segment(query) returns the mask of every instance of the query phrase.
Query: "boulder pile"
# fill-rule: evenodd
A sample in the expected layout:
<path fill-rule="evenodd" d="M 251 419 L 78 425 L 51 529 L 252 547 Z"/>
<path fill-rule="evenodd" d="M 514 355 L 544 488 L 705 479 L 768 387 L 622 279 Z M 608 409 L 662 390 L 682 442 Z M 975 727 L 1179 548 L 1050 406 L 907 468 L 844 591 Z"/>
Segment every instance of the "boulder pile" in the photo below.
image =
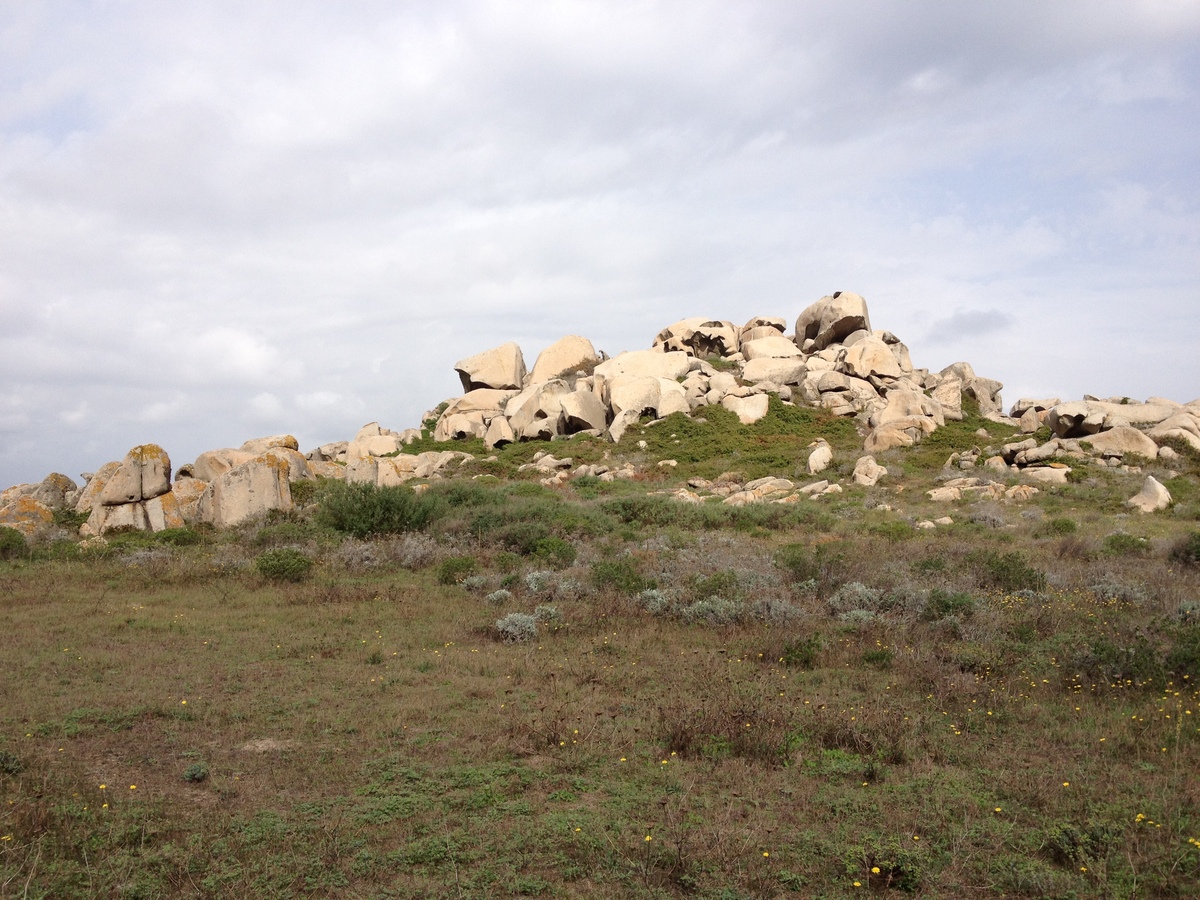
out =
<path fill-rule="evenodd" d="M 545 349 L 528 370 L 520 346 L 510 342 L 456 362 L 463 391 L 423 417 L 424 427 L 394 431 L 369 422 L 350 440 L 323 445 L 304 455 L 291 434 L 257 438 L 238 447 L 207 451 L 174 473 L 165 449 L 148 443 L 84 476 L 84 487 L 58 472 L 35 484 L 18 485 L 0 493 L 0 523 L 35 536 L 65 514 L 88 517 L 79 532 L 94 536 L 120 528 L 158 531 L 202 523 L 226 528 L 294 507 L 293 485 L 321 477 L 385 486 L 438 477 L 474 458 L 456 449 L 410 452 L 410 444 L 427 437 L 442 443 L 477 437 L 490 449 L 515 441 L 546 440 L 582 433 L 619 442 L 630 426 L 649 416 L 657 421 L 675 412 L 700 416 L 707 407 L 722 406 L 748 425 L 766 416 L 772 394 L 783 403 L 822 408 L 857 421 L 865 450 L 854 467 L 853 483 L 871 487 L 888 472 L 873 456 L 919 442 L 949 420 L 963 419 L 963 396 L 974 399 L 981 415 L 1030 435 L 1049 428 L 1049 440 L 1032 437 L 986 452 L 978 448 L 950 456 L 943 484 L 928 494 L 935 501 L 969 497 L 1024 501 L 1040 490 L 1028 484 L 998 484 L 993 473 L 1016 473 L 1046 486 L 1067 481 L 1074 463 L 1103 464 L 1138 473 L 1140 460 L 1176 458 L 1169 442 L 1182 442 L 1200 451 L 1200 400 L 1182 404 L 1155 397 L 1141 403 L 1125 397 L 1064 402 L 1056 398 L 1022 398 L 1003 414 L 999 382 L 979 376 L 963 361 L 936 372 L 914 366 L 908 348 L 891 332 L 872 329 L 866 301 L 857 294 L 836 291 L 803 309 L 789 334 L 785 318 L 757 315 L 740 327 L 729 321 L 698 317 L 683 319 L 659 331 L 649 348 L 607 357 L 586 338 L 570 334 Z M 840 484 L 821 479 L 802 486 L 775 476 L 743 484 L 732 472 L 713 482 L 694 480 L 671 495 L 688 503 L 716 497 L 725 503 L 794 502 L 842 491 Z M 580 465 L 541 451 L 528 466 L 549 486 L 585 474 L 609 481 L 638 474 L 629 462 Z M 1149 477 L 1130 506 L 1147 512 L 1171 503 L 1166 487 Z M 815 477 L 832 463 L 832 448 L 818 440 L 807 455 L 807 472 Z M 979 475 L 958 473 L 978 468 L 990 470 Z"/>

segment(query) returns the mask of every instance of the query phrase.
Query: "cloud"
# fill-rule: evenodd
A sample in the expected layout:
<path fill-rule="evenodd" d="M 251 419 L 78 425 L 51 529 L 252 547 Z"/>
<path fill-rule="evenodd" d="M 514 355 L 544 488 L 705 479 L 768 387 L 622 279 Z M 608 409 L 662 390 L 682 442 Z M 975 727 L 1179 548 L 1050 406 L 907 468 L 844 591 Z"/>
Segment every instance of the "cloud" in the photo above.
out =
<path fill-rule="evenodd" d="M 41 468 L 90 469 L 143 440 L 158 440 L 181 457 L 246 440 L 248 429 L 289 430 L 309 445 L 348 437 L 367 419 L 402 428 L 458 389 L 454 360 L 511 339 L 530 357 L 563 333 L 583 333 L 610 352 L 647 345 L 657 329 L 686 315 L 793 317 L 812 300 L 839 288 L 866 295 L 876 324 L 907 339 L 916 363 L 934 368 L 952 352 L 1031 392 L 1200 395 L 1194 349 L 1200 281 L 1200 99 L 1200 6 L 1170 1 L 984 5 L 932 1 L 912 3 L 556 3 L 522 17 L 500 2 L 158 4 L 137 1 L 117 6 L 28 2 L 0 13 L 0 378 L 9 397 L 0 400 L 0 482 L 42 478 Z M 1102 360 L 1134 356 L 1138 364 L 1114 370 Z"/>
<path fill-rule="evenodd" d="M 1011 317 L 997 310 L 959 310 L 951 315 L 935 322 L 925 335 L 924 340 L 932 344 L 948 344 L 967 338 L 977 338 L 994 335 L 1012 327 L 1013 323 Z"/>

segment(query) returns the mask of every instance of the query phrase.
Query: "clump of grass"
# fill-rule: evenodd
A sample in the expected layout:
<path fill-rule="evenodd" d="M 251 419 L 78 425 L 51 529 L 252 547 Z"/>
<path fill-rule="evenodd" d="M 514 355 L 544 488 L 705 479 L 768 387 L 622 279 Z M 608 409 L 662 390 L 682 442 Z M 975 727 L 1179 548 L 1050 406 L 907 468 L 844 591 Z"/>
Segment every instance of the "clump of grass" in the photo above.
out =
<path fill-rule="evenodd" d="M 745 618 L 745 606 L 738 601 L 718 596 L 710 596 L 679 608 L 678 615 L 683 622 L 690 624 L 703 624 L 713 626 L 726 626 L 738 624 Z"/>
<path fill-rule="evenodd" d="M 271 581 L 297 583 L 307 579 L 314 565 L 313 560 L 302 552 L 293 548 L 277 548 L 262 553 L 255 559 L 255 566 L 260 575 Z"/>
<path fill-rule="evenodd" d="M 206 780 L 209 776 L 209 770 L 207 765 L 202 761 L 189 765 L 184 771 L 182 776 L 183 780 L 189 783 L 197 784 Z"/>
<path fill-rule="evenodd" d="M 948 619 L 952 617 L 963 619 L 969 618 L 973 615 L 975 607 L 975 601 L 969 594 L 952 592 L 939 588 L 931 591 L 923 609 L 921 613 L 921 619 L 934 622 Z"/>
<path fill-rule="evenodd" d="M 1125 556 L 1143 556 L 1148 553 L 1150 546 L 1149 542 L 1146 538 L 1130 534 L 1122 531 L 1118 531 L 1106 536 L 1103 544 L 1104 552 L 1110 555 Z"/>
<path fill-rule="evenodd" d="M 15 776 L 21 774 L 24 770 L 24 765 L 20 757 L 10 751 L 0 751 L 0 775 L 9 776 Z"/>
<path fill-rule="evenodd" d="M 498 606 L 502 606 L 510 602 L 513 596 L 510 590 L 501 588 L 486 595 L 484 599 L 489 605 Z"/>
<path fill-rule="evenodd" d="M 1072 519 L 1065 517 L 1055 517 L 1046 522 L 1042 527 L 1042 533 L 1053 536 L 1064 536 L 1075 533 L 1078 529 L 1077 523 Z"/>
<path fill-rule="evenodd" d="M 806 637 L 785 644 L 779 660 L 786 666 L 808 670 L 814 669 L 819 655 L 826 645 L 822 635 L 815 633 Z"/>
<path fill-rule="evenodd" d="M 641 591 L 635 598 L 637 605 L 652 615 L 662 615 L 669 611 L 671 604 L 666 594 L 658 589 L 652 588 Z"/>
<path fill-rule="evenodd" d="M 653 580 L 643 577 L 634 562 L 628 558 L 600 560 L 593 563 L 590 569 L 590 577 L 593 584 L 599 590 L 609 589 L 625 595 L 634 595 L 657 586 Z"/>

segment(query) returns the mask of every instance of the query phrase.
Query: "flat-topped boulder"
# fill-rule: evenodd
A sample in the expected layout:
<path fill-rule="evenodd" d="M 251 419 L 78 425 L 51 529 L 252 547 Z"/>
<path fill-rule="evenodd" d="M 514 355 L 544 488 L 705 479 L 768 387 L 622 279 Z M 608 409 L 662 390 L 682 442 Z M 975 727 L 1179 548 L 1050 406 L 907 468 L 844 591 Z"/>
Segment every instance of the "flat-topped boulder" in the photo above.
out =
<path fill-rule="evenodd" d="M 453 365 L 459 375 L 464 391 L 468 392 L 481 388 L 488 388 L 500 390 L 521 389 L 525 383 L 527 371 L 520 347 L 513 341 L 461 360 Z"/>
<path fill-rule="evenodd" d="M 587 338 L 575 335 L 569 335 L 558 340 L 540 353 L 528 377 L 530 383 L 544 382 L 582 368 L 591 368 L 598 358 L 594 345 Z"/>

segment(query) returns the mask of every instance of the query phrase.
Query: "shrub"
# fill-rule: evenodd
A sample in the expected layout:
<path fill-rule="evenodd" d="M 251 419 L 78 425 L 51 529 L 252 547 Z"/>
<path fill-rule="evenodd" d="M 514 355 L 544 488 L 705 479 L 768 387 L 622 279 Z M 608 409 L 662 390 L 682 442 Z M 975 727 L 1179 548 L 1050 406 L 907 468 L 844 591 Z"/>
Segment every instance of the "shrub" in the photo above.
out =
<path fill-rule="evenodd" d="M 487 586 L 488 580 L 486 576 L 482 575 L 471 575 L 461 580 L 461 584 L 465 589 L 475 591 L 479 590 Z"/>
<path fill-rule="evenodd" d="M 563 617 L 558 608 L 552 605 L 538 605 L 535 609 L 533 615 L 536 622 L 540 624 L 553 624 L 562 623 Z"/>
<path fill-rule="evenodd" d="M 930 593 L 921 615 L 921 619 L 928 621 L 939 621 L 954 617 L 961 619 L 970 618 L 974 612 L 974 600 L 969 594 L 951 592 L 941 589 L 934 589 Z"/>
<path fill-rule="evenodd" d="M 839 575 L 844 563 L 844 556 L 835 545 L 821 544 L 811 550 L 802 544 L 794 543 L 783 546 L 777 551 L 774 557 L 775 566 L 782 570 L 787 580 L 795 585 L 814 582 L 824 590 L 840 581 Z"/>
<path fill-rule="evenodd" d="M 0 775 L 13 776 L 21 774 L 24 770 L 24 766 L 20 758 L 15 754 L 9 751 L 0 751 Z"/>
<path fill-rule="evenodd" d="M 537 620 L 533 615 L 522 613 L 511 613 L 495 621 L 495 626 L 501 638 L 507 643 L 517 643 L 532 640 L 537 635 Z"/>
<path fill-rule="evenodd" d="M 204 536 L 196 530 L 186 527 L 166 529 L 157 533 L 156 538 L 157 542 L 177 546 L 188 546 L 200 544 L 204 541 Z"/>
<path fill-rule="evenodd" d="M 475 573 L 477 566 L 477 562 L 473 556 L 453 556 L 445 559 L 438 565 L 437 579 L 439 584 L 448 585 L 462 583 L 469 576 Z"/>
<path fill-rule="evenodd" d="M 1185 676 L 1194 678 L 1200 675 L 1200 626 L 1192 625 L 1179 629 L 1173 648 L 1165 655 L 1165 665 L 1168 671 L 1174 673 L 1176 677 Z"/>
<path fill-rule="evenodd" d="M 307 578 L 314 564 L 312 559 L 301 552 L 291 548 L 281 548 L 266 551 L 256 558 L 255 564 L 259 574 L 271 581 L 292 582 L 299 582 Z"/>
<path fill-rule="evenodd" d="M 635 599 L 640 607 L 652 615 L 662 615 L 670 609 L 670 599 L 659 589 L 648 589 L 640 592 Z"/>
<path fill-rule="evenodd" d="M 1141 605 L 1148 601 L 1148 597 L 1144 588 L 1138 585 L 1115 581 L 1106 580 L 1099 583 L 1091 585 L 1090 589 L 1097 599 L 1107 602 L 1116 602 L 1134 605 Z"/>
<path fill-rule="evenodd" d="M 592 564 L 590 574 L 593 585 L 599 590 L 610 589 L 624 594 L 633 595 L 657 586 L 652 580 L 644 578 L 638 571 L 632 560 L 625 558 L 614 560 L 599 560 Z"/>
<path fill-rule="evenodd" d="M 574 546 L 568 542 L 558 537 L 550 536 L 538 540 L 531 555 L 536 559 L 556 569 L 566 568 L 574 564 L 577 556 L 577 552 Z"/>
<path fill-rule="evenodd" d="M 502 606 L 509 602 L 512 598 L 512 593 L 508 590 L 501 588 L 486 595 L 485 600 L 489 605 L 498 606 Z"/>
<path fill-rule="evenodd" d="M 694 584 L 692 592 L 694 600 L 698 601 L 713 597 L 736 599 L 741 595 L 741 588 L 737 574 L 727 570 L 707 576 L 698 577 Z"/>
<path fill-rule="evenodd" d="M 314 502 L 320 490 L 319 482 L 310 478 L 290 483 L 290 492 L 293 503 L 297 507 L 304 507 Z"/>
<path fill-rule="evenodd" d="M 1173 547 L 1170 553 L 1170 559 L 1176 563 L 1191 566 L 1200 566 L 1200 531 L 1193 533 L 1186 537 L 1179 540 Z"/>
<path fill-rule="evenodd" d="M 526 574 L 524 580 L 525 585 L 528 590 L 533 593 L 538 594 L 546 592 L 552 589 L 555 581 L 555 573 L 551 571 L 535 571 Z"/>
<path fill-rule="evenodd" d="M 784 646 L 780 661 L 786 666 L 799 668 L 807 670 L 814 668 L 819 654 L 824 648 L 824 640 L 821 634 L 816 633 L 805 638 L 790 642 Z"/>
<path fill-rule="evenodd" d="M 77 532 L 90 516 L 89 512 L 77 512 L 66 507 L 53 510 L 53 523 L 57 526 L 68 529 L 73 532 Z"/>
<path fill-rule="evenodd" d="M 202 762 L 197 762 L 189 766 L 183 773 L 183 780 L 190 783 L 200 783 L 207 779 L 209 771 L 206 765 Z"/>
<path fill-rule="evenodd" d="M 12 559 L 25 554 L 28 548 L 24 535 L 16 529 L 8 526 L 0 526 L 0 559 Z"/>
<path fill-rule="evenodd" d="M 440 513 L 443 506 L 440 496 L 430 491 L 420 494 L 405 486 L 378 487 L 369 483 L 351 483 L 332 481 L 323 487 L 316 519 L 319 523 L 359 538 L 375 535 L 424 530 Z"/>
<path fill-rule="evenodd" d="M 1046 534 L 1058 536 L 1063 536 L 1075 533 L 1078 528 L 1077 523 L 1073 519 L 1062 517 L 1058 517 L 1050 520 L 1044 525 L 1043 530 Z"/>
<path fill-rule="evenodd" d="M 884 593 L 877 589 L 871 588 L 859 582 L 850 582 L 841 586 L 827 601 L 831 612 L 835 614 L 843 614 L 857 610 L 867 610 L 873 612 L 881 611 L 888 606 Z"/>
<path fill-rule="evenodd" d="M 703 624 L 715 626 L 725 626 L 737 624 L 744 618 L 744 608 L 741 603 L 718 596 L 714 596 L 700 600 L 681 608 L 678 612 L 680 619 L 689 624 Z"/>
<path fill-rule="evenodd" d="M 533 521 L 525 521 L 511 524 L 495 530 L 494 538 L 506 549 L 524 556 L 533 554 L 541 542 L 549 537 L 549 530 L 544 523 Z M 479 518 L 475 524 L 479 526 Z"/>
<path fill-rule="evenodd" d="M 1032 567 L 1026 560 L 1023 554 L 1014 551 L 1006 554 L 1000 554 L 994 551 L 984 551 L 971 554 L 966 558 L 974 566 L 978 582 L 983 587 L 990 587 L 1005 591 L 1031 590 L 1036 591 L 1044 590 L 1047 581 L 1044 573 Z"/>
<path fill-rule="evenodd" d="M 1123 532 L 1116 532 L 1107 536 L 1104 540 L 1104 552 L 1113 555 L 1120 555 L 1143 556 L 1148 552 L 1150 546 L 1148 539 Z"/>

